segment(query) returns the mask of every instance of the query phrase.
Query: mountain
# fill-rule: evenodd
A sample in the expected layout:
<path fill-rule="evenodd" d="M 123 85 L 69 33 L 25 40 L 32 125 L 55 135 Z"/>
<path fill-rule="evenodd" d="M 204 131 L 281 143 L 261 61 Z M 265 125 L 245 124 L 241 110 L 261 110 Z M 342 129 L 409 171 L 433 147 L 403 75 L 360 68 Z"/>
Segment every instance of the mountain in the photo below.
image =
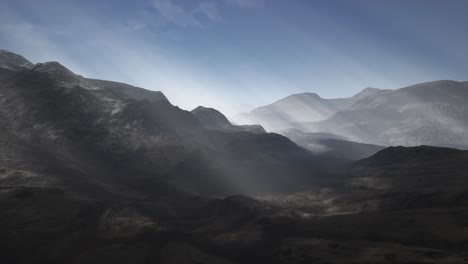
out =
<path fill-rule="evenodd" d="M 99 88 L 109 89 L 123 97 L 127 97 L 130 99 L 141 101 L 142 100 L 147 100 L 156 102 L 157 101 L 169 101 L 163 93 L 159 91 L 152 91 L 122 83 L 104 80 L 91 79 L 87 78 L 85 80 L 95 87 L 101 87 Z"/>
<path fill-rule="evenodd" d="M 223 129 L 209 129 L 210 124 L 218 127 L 226 119 L 204 119 L 213 115 L 220 117 L 216 110 L 199 109 L 193 113 L 173 106 L 161 92 L 154 92 L 119 83 L 89 79 L 75 74 L 58 62 L 37 63 L 29 69 L 3 68 L 0 86 L 0 209 L 3 213 L 0 219 L 0 259 L 10 263 L 145 263 L 148 258 L 160 263 L 180 263 L 178 251 L 192 252 L 181 257 L 189 262 L 217 263 L 238 258 L 243 264 L 250 254 L 247 248 L 237 250 L 237 240 L 229 239 L 228 231 L 244 233 L 264 225 L 267 213 L 259 213 L 251 209 L 267 210 L 264 204 L 249 198 L 222 197 L 232 194 L 257 194 L 286 193 L 301 190 L 308 186 L 334 184 L 339 177 L 335 174 L 347 165 L 347 161 L 337 158 L 318 156 L 300 147 L 284 136 L 234 126 Z M 256 240 L 255 236 L 246 240 L 254 251 L 268 239 L 269 235 Z M 223 253 L 219 253 L 212 237 L 227 243 Z M 243 222 L 253 216 L 252 226 Z M 241 254 L 235 258 L 229 251 Z M 276 209 L 267 209 L 275 215 Z"/>
<path fill-rule="evenodd" d="M 351 97 L 346 98 L 326 99 L 330 102 L 339 110 L 344 110 L 350 107 L 355 103 L 361 99 L 371 95 L 377 94 L 381 92 L 386 91 L 384 90 L 376 88 L 368 87 L 358 93 L 354 95 Z"/>
<path fill-rule="evenodd" d="M 232 117 L 233 121 L 240 124 L 260 124 L 270 131 L 276 131 L 295 127 L 300 129 L 297 124 L 308 122 L 313 122 L 327 119 L 338 111 L 348 108 L 360 99 L 372 94 L 379 93 L 381 90 L 373 88 L 367 88 L 354 96 L 349 98 L 329 99 L 325 99 L 314 93 L 308 93 L 294 94 L 277 101 L 271 104 L 257 108 L 248 113 L 239 114 Z"/>
<path fill-rule="evenodd" d="M 244 125 L 240 126 L 234 125 L 220 112 L 216 109 L 199 106 L 191 111 L 197 118 L 205 129 L 213 130 L 226 131 L 245 131 L 255 133 L 267 133 L 260 125 Z"/>
<path fill-rule="evenodd" d="M 254 192 L 293 190 L 321 180 L 319 176 L 328 173 L 323 160 L 328 160 L 343 164 L 343 160 L 317 156 L 301 148 L 285 137 L 274 134 L 266 134 L 260 126 L 231 126 L 226 118 L 214 109 L 198 108 L 191 113 L 172 105 L 161 92 L 154 92 L 115 82 L 88 79 L 75 74 L 57 62 L 37 63 L 29 70 L 16 71 L 0 83 L 0 113 L 2 129 L 8 136 L 8 142 L 20 149 L 33 145 L 44 153 L 32 158 L 40 170 L 48 170 L 41 160 L 49 157 L 63 170 L 67 171 L 66 176 L 53 173 L 47 175 L 53 186 L 69 186 L 75 192 L 112 193 L 119 189 L 124 193 L 151 186 L 163 192 L 176 189 L 180 192 L 224 195 Z M 19 184 L 24 180 L 22 175 L 44 174 L 29 166 L 17 164 L 22 168 L 5 166 L 11 175 L 1 180 L 10 184 Z M 5 153 L 6 156 L 13 155 L 14 151 Z"/>
<path fill-rule="evenodd" d="M 333 105 L 324 99 L 313 93 L 304 93 L 302 94 L 295 94 L 277 101 L 269 105 L 257 108 L 246 114 L 242 114 L 232 117 L 233 121 L 240 124 L 260 124 L 268 130 L 286 128 L 288 128 L 290 123 L 301 122 L 310 122 L 324 119 L 332 115 L 336 111 Z"/>
<path fill-rule="evenodd" d="M 0 49 L 0 68 L 11 70 L 21 70 L 28 69 L 32 68 L 35 65 L 29 61 L 22 56 L 2 49 Z"/>
<path fill-rule="evenodd" d="M 436 81 L 415 85 L 391 91 L 385 91 L 368 96 L 361 99 L 347 109 L 336 113 L 326 120 L 310 123 L 297 125 L 306 131 L 317 132 L 332 132 L 346 137 L 354 141 L 385 145 L 402 145 L 406 146 L 429 145 L 462 148 L 468 148 L 468 138 L 465 132 L 468 128 L 468 108 L 465 103 L 468 98 L 468 82 L 444 81 Z"/>
<path fill-rule="evenodd" d="M 376 145 L 359 143 L 346 140 L 342 137 L 327 133 L 306 133 L 296 129 L 289 129 L 287 130 L 279 131 L 279 133 L 289 138 L 297 144 L 317 154 L 324 155 L 328 155 L 351 160 L 358 160 L 366 158 L 385 148 L 385 147 Z"/>
<path fill-rule="evenodd" d="M 351 141 L 376 145 L 389 146 L 401 145 L 408 146 L 429 145 L 455 148 L 468 149 L 468 137 L 465 132 L 468 128 L 468 108 L 465 103 L 468 99 L 468 82 L 461 82 L 446 80 L 418 84 L 395 90 L 381 90 L 373 88 L 367 88 L 350 98 L 336 99 L 322 99 L 318 95 L 309 93 L 292 95 L 270 105 L 258 108 L 247 114 L 238 115 L 232 118 L 238 123 L 257 123 L 263 126 L 268 130 L 279 131 L 292 128 L 311 133 L 329 133 L 337 135 Z"/>

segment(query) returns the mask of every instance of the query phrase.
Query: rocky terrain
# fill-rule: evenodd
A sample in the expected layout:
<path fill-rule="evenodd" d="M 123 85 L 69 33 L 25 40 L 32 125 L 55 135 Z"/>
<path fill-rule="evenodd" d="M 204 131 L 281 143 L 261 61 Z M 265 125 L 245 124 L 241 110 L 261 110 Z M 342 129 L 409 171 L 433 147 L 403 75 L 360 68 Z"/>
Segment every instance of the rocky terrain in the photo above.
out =
<path fill-rule="evenodd" d="M 468 151 L 425 146 L 385 148 L 351 142 L 330 134 L 302 134 L 331 149 L 329 153 L 318 153 L 299 146 L 285 136 L 265 132 L 261 126 L 239 126 L 232 124 L 218 110 L 200 107 L 189 112 L 172 105 L 162 93 L 115 82 L 89 79 L 75 74 L 56 61 L 34 65 L 15 53 L 1 52 L 0 58 L 0 258 L 2 263 L 339 263 L 466 263 L 468 259 L 468 182 L 466 178 Z M 386 91 L 370 91 L 376 96 Z"/>

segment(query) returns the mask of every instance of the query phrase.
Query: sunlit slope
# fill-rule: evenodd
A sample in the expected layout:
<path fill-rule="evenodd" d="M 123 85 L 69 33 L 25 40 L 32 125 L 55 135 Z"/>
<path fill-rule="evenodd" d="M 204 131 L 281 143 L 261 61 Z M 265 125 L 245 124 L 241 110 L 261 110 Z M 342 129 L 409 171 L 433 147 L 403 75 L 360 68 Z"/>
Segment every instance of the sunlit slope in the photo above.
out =
<path fill-rule="evenodd" d="M 392 91 L 387 91 L 369 96 L 360 100 L 348 109 L 337 113 L 326 120 L 314 123 L 303 124 L 309 131 L 326 131 L 345 136 L 351 140 L 384 145 L 403 145 L 407 146 L 426 145 L 466 148 L 468 144 L 468 136 L 466 132 L 468 128 L 468 107 L 466 103 L 468 99 L 468 82 L 444 81 L 437 81 L 415 85 Z"/>

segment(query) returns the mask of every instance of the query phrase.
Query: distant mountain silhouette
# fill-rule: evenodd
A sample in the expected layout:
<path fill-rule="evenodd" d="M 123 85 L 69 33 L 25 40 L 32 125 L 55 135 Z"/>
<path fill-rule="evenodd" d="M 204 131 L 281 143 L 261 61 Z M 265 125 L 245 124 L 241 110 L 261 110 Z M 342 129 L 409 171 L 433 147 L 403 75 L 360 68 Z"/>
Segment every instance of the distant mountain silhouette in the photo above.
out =
<path fill-rule="evenodd" d="M 324 132 L 332 132 L 349 138 L 354 141 L 385 145 L 402 145 L 406 146 L 429 145 L 463 148 L 468 148 L 468 136 L 465 132 L 468 128 L 468 108 L 466 104 L 468 97 L 468 82 L 444 81 L 436 81 L 411 86 L 393 91 L 386 91 L 365 97 L 346 110 L 338 112 L 326 120 L 313 123 L 299 125 L 309 131 Z"/>
<path fill-rule="evenodd" d="M 468 128 L 468 108 L 465 103 L 468 99 L 468 82 L 446 81 L 423 83 L 395 90 L 382 90 L 366 88 L 360 93 L 348 99 L 323 99 L 314 94 L 300 94 L 287 97 L 271 105 L 259 108 L 248 114 L 244 114 L 233 117 L 233 120 L 241 124 L 254 122 L 264 126 L 268 130 L 278 131 L 289 128 L 294 128 L 307 132 L 336 134 L 352 141 L 386 146 L 395 145 L 413 146 L 422 145 L 431 145 L 468 149 L 468 136 L 465 132 Z"/>
<path fill-rule="evenodd" d="M 314 93 L 306 93 L 294 94 L 277 101 L 271 104 L 257 108 L 248 113 L 239 114 L 232 117 L 233 121 L 240 124 L 260 124 L 270 131 L 276 131 L 289 128 L 296 127 L 298 123 L 320 121 L 328 118 L 338 111 L 348 108 L 360 99 L 372 94 L 378 93 L 383 90 L 372 88 L 367 88 L 354 96 L 349 98 L 329 99 L 325 99 Z"/>

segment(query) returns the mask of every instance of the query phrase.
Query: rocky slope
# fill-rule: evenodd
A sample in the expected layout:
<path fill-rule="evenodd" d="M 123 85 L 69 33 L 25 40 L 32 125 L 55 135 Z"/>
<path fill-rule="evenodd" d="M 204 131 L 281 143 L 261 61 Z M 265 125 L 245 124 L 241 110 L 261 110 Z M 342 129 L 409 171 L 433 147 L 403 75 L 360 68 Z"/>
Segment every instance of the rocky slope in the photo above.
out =
<path fill-rule="evenodd" d="M 17 71 L 18 70 L 23 70 L 32 68 L 35 65 L 29 61 L 22 56 L 8 51 L 6 50 L 0 49 L 0 68 Z"/>
<path fill-rule="evenodd" d="M 49 150 L 52 155 L 63 159 L 61 163 L 82 168 L 87 166 L 91 170 L 109 170 L 92 179 L 106 186 L 115 184 L 114 178 L 102 179 L 109 174 L 117 173 L 116 178 L 128 182 L 123 174 L 131 172 L 133 185 L 148 181 L 162 186 L 167 185 L 183 191 L 213 193 L 255 191 L 251 186 L 262 186 L 263 190 L 282 187 L 286 177 L 297 177 L 296 187 L 315 181 L 313 174 L 322 175 L 324 166 L 320 166 L 321 157 L 316 157 L 282 136 L 265 134 L 260 127 L 240 127 L 232 125 L 218 130 L 209 130 L 198 110 L 194 114 L 171 105 L 162 93 L 149 91 L 123 84 L 105 81 L 91 80 L 75 74 L 57 62 L 38 63 L 30 70 L 16 72 L 0 84 L 1 97 L 0 110 L 4 131 L 15 135 L 22 144 L 38 143 L 40 148 Z M 243 154 L 247 149 L 256 155 L 257 164 Z M 219 113 L 210 109 L 209 114 Z M 295 158 L 294 166 L 289 162 Z M 89 179 L 75 178 L 84 181 Z"/>

